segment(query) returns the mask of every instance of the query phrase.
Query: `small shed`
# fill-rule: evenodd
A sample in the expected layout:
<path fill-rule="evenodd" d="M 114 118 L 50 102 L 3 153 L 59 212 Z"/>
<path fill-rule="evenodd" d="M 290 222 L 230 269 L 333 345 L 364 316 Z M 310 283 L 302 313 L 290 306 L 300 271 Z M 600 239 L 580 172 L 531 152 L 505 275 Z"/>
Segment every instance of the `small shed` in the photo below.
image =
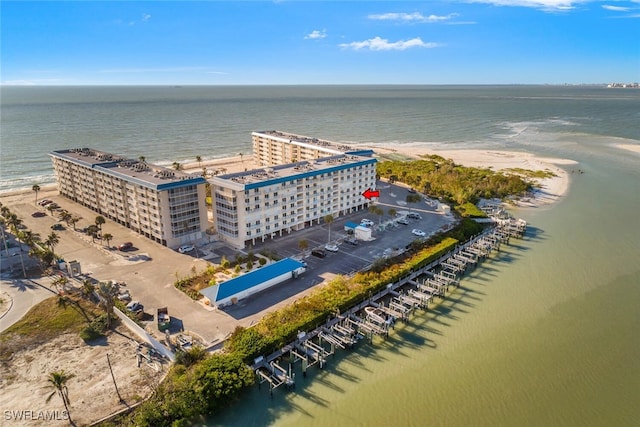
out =
<path fill-rule="evenodd" d="M 360 225 L 350 221 L 347 221 L 344 225 L 344 231 L 348 233 L 349 234 L 354 234 L 355 232 L 356 227 L 358 227 L 358 225 Z"/>
<path fill-rule="evenodd" d="M 232 304 L 251 295 L 292 278 L 296 278 L 306 271 L 304 264 L 297 260 L 290 258 L 285 258 L 272 264 L 257 269 L 222 283 L 203 289 L 199 291 L 208 301 L 212 305 L 220 307 Z"/>
<path fill-rule="evenodd" d="M 372 239 L 372 229 L 364 226 L 359 225 L 355 228 L 355 232 L 354 234 L 357 239 L 365 241 L 368 241 Z"/>

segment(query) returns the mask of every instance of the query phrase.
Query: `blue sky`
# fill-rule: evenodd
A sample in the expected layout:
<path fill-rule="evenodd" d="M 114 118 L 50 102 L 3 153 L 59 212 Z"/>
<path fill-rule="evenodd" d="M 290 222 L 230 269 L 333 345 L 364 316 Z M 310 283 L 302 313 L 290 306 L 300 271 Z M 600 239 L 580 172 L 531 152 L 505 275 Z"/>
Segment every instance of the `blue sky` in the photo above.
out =
<path fill-rule="evenodd" d="M 532 84 L 640 82 L 640 0 L 446 0 L 424 1 L 212 1 L 182 2 L 79 1 L 57 2 L 1 1 L 0 82 L 5 85 L 139 85 L 372 84 Z"/>

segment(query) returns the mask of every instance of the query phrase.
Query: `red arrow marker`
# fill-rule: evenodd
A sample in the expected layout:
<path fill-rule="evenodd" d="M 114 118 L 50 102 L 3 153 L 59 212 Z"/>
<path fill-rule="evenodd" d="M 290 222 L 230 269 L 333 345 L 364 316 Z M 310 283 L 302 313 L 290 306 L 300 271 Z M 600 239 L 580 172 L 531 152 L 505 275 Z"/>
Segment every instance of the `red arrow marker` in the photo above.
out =
<path fill-rule="evenodd" d="M 379 196 L 380 192 L 377 190 L 371 190 L 370 188 L 361 194 L 364 196 L 364 197 L 370 200 L 373 197 L 379 198 Z"/>

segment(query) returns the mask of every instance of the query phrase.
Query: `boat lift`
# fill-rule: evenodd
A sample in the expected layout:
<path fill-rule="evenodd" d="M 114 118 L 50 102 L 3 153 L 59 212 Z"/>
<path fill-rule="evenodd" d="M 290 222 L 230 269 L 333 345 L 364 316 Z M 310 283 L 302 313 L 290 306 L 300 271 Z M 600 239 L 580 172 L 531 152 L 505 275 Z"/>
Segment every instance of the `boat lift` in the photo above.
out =
<path fill-rule="evenodd" d="M 259 379 L 259 388 L 262 383 L 267 382 L 269 383 L 270 391 L 270 395 L 272 395 L 274 389 L 278 388 L 279 386 L 284 385 L 289 389 L 295 387 L 295 374 L 288 372 L 274 361 L 267 363 L 262 355 L 254 360 L 254 365 L 259 366 L 254 370 Z"/>

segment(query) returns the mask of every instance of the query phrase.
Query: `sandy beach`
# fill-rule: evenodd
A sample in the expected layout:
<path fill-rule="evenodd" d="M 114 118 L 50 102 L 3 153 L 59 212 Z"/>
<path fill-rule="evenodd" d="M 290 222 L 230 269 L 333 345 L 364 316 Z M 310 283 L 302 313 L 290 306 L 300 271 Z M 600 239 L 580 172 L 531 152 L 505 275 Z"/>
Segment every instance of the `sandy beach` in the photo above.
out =
<path fill-rule="evenodd" d="M 640 145 L 628 144 L 614 144 L 615 147 L 624 150 L 640 154 Z"/>
<path fill-rule="evenodd" d="M 518 168 L 536 171 L 551 171 L 555 176 L 548 178 L 534 180 L 537 186 L 532 199 L 518 201 L 517 205 L 521 207 L 531 207 L 553 203 L 566 194 L 569 188 L 570 180 L 570 172 L 560 167 L 576 165 L 576 161 L 565 159 L 539 157 L 530 153 L 490 150 L 465 149 L 461 150 L 436 150 L 421 144 L 402 144 L 391 148 L 387 145 L 368 145 L 380 154 L 395 154 L 417 159 L 425 155 L 436 155 L 452 160 L 458 164 L 469 167 L 490 168 L 495 171 Z"/>

